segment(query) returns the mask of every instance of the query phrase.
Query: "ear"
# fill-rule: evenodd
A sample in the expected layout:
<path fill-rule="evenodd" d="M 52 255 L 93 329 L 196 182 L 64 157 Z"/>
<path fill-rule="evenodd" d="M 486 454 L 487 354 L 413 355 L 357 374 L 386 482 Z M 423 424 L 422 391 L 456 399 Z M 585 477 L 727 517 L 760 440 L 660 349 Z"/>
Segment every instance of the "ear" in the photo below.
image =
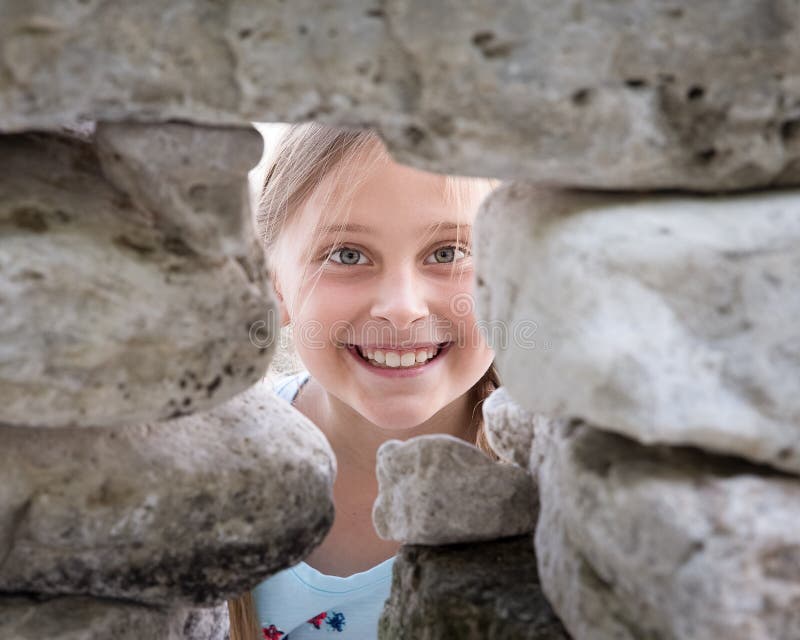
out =
<path fill-rule="evenodd" d="M 271 281 L 274 293 L 277 300 L 280 314 L 280 328 L 288 325 L 291 319 L 289 315 L 287 307 L 277 277 L 274 272 L 271 275 Z"/>

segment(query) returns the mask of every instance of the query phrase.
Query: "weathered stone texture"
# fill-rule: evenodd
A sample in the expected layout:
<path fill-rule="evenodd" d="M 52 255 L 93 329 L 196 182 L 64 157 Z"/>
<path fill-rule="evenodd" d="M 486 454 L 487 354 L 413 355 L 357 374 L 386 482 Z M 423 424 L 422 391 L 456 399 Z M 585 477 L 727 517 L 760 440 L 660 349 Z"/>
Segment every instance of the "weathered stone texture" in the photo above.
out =
<path fill-rule="evenodd" d="M 184 609 L 186 615 L 183 621 L 182 637 L 188 640 L 230 640 L 230 621 L 227 603 L 223 603 L 214 607 Z"/>
<path fill-rule="evenodd" d="M 800 479 L 737 459 L 711 455 L 692 448 L 646 447 L 618 435 L 608 434 L 577 421 L 536 430 L 536 447 L 545 449 L 539 476 L 541 512 L 534 539 L 543 591 L 575 640 L 729 638 L 733 640 L 768 640 L 800 638 Z"/>
<path fill-rule="evenodd" d="M 542 593 L 538 579 L 535 556 L 528 535 L 489 542 L 438 547 L 402 546 L 394 565 L 392 591 L 379 622 L 379 639 L 384 640 L 483 640 L 487 638 L 505 638 L 517 640 L 569 640 L 567 634 Z"/>
<path fill-rule="evenodd" d="M 800 193 L 791 191 L 713 198 L 666 196 L 606 195 L 550 190 L 516 182 L 493 192 L 478 215 L 474 251 L 477 268 L 476 311 L 481 322 L 501 323 L 512 333 L 527 322 L 535 328 L 532 341 L 513 341 L 508 349 L 498 349 L 496 363 L 510 395 L 528 409 L 550 415 L 580 417 L 597 426 L 625 434 L 644 443 L 686 444 L 738 455 L 784 469 L 800 471 L 800 281 Z"/>
<path fill-rule="evenodd" d="M 414 112 L 421 121 L 416 149 L 411 142 L 395 144 L 402 160 L 415 161 L 420 154 L 437 160 L 425 164 L 440 171 L 529 179 L 577 187 L 645 189 L 679 187 L 696 190 L 737 189 L 773 183 L 797 183 L 800 176 L 800 5 L 791 0 L 677 2 L 594 0 L 578 4 L 549 0 L 497 4 L 450 1 L 433 5 L 419 0 L 397 0 L 386 5 L 387 24 L 408 53 L 408 63 L 416 70 L 419 88 Z"/>
<path fill-rule="evenodd" d="M 4 62 L 0 76 L 0 130 L 47 128 L 75 120 L 180 119 L 206 123 L 315 120 L 334 124 L 373 125 L 380 129 L 398 158 L 415 166 L 450 173 L 535 179 L 580 187 L 642 189 L 680 187 L 699 191 L 800 183 L 800 5 L 793 0 L 675 0 L 671 2 L 597 0 L 579 4 L 550 0 L 504 3 L 409 0 L 356 0 L 345 3 L 232 1 L 172 2 L 167 12 L 159 1 L 56 3 L 9 0 L 0 9 L 0 34 Z"/>
<path fill-rule="evenodd" d="M 66 640 L 229 640 L 229 624 L 226 605 L 205 609 L 172 608 L 166 610 L 117 601 L 106 601 L 83 597 L 65 597 L 39 601 L 34 599 L 17 597 L 2 597 L 0 601 L 0 637 L 4 640 L 39 640 L 43 638 L 57 638 Z"/>
<path fill-rule="evenodd" d="M 444 434 L 417 436 L 406 441 L 390 440 L 381 445 L 377 454 L 377 473 L 379 493 L 373 507 L 373 522 L 379 537 L 409 544 L 429 544 L 433 545 L 488 540 L 532 531 L 535 523 L 536 493 L 532 479 L 526 470 L 514 465 L 494 461 L 478 448 L 460 439 Z"/>
<path fill-rule="evenodd" d="M 372 515 L 379 536 L 409 544 L 462 546 L 402 548 L 380 628 L 382 639 L 568 638 L 544 594 L 577 640 L 794 640 L 800 637 L 800 225 L 800 192 L 788 191 L 711 198 L 698 193 L 800 185 L 800 3 L 796 0 L 620 0 L 508 2 L 174 0 L 6 1 L 0 8 L 0 354 L 0 638 L 228 640 L 227 610 L 220 603 L 303 558 L 331 527 L 335 457 L 321 432 L 261 384 L 278 330 L 265 263 L 247 207 L 246 175 L 261 150 L 251 120 L 376 127 L 396 159 L 423 170 L 521 180 L 492 194 L 474 228 L 478 316 L 519 338 L 495 357 L 504 385 L 482 404 L 488 441 L 505 462 L 495 462 L 469 443 L 442 435 L 386 442 L 378 452 L 379 496 Z M 639 193 L 557 190 L 558 186 Z"/>
<path fill-rule="evenodd" d="M 246 172 L 256 162 L 261 147 L 258 134 L 252 129 L 207 128 L 181 124 L 148 125 L 104 124 L 84 135 L 31 133 L 0 137 L 0 376 L 0 424 L 31 427 L 114 426 L 175 417 L 217 405 L 256 382 L 267 368 L 277 322 L 262 253 L 250 218 L 246 189 Z M 250 339 L 254 326 L 258 340 Z"/>
<path fill-rule="evenodd" d="M 493 451 L 504 460 L 529 469 L 535 474 L 535 468 L 531 466 L 531 453 L 536 425 L 548 421 L 549 417 L 526 410 L 512 398 L 506 387 L 502 386 L 493 391 L 481 405 L 487 439 Z"/>
<path fill-rule="evenodd" d="M 320 542 L 333 522 L 332 488 L 336 461 L 326 439 L 315 426 L 262 383 L 209 412 L 168 421 L 121 428 L 44 429 L 0 428 L 0 591 L 46 594 L 69 594 L 128 599 L 160 606 L 169 603 L 209 606 L 244 592 L 275 572 L 299 561 Z"/>
<path fill-rule="evenodd" d="M 0 17 L 0 39 L 4 44 L 4 72 L 0 79 L 0 129 L 13 130 L 48 127 L 59 121 L 131 119 L 146 120 L 182 119 L 200 123 L 241 124 L 251 121 L 300 121 L 333 115 L 356 122 L 386 108 L 401 114 L 403 105 L 414 99 L 414 70 L 406 66 L 402 43 L 389 39 L 383 11 L 367 0 L 321 5 L 314 0 L 301 0 L 286 5 L 278 1 L 236 0 L 221 4 L 209 0 L 172 2 L 167 12 L 161 3 L 150 0 L 133 5 L 125 2 L 90 2 L 73 6 L 13 1 L 4 3 Z"/>

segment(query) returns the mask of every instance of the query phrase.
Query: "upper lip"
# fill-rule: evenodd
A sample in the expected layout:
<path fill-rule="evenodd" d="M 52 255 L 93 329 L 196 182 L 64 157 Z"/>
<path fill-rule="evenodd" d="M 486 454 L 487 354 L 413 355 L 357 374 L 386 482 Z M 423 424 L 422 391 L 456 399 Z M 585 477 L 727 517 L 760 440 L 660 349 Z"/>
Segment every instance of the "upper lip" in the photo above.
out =
<path fill-rule="evenodd" d="M 376 349 L 399 350 L 403 350 L 420 349 L 434 347 L 436 348 L 447 343 L 447 341 L 442 342 L 429 342 L 425 343 L 403 344 L 392 345 L 384 343 L 352 344 L 351 342 L 349 346 L 356 346 L 362 349 Z"/>

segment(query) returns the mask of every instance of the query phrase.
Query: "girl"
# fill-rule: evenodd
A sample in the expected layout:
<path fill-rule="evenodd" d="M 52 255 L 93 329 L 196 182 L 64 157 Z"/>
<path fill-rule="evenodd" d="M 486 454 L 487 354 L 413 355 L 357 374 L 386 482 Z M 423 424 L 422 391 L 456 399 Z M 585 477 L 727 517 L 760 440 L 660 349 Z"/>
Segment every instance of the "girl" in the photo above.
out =
<path fill-rule="evenodd" d="M 302 562 L 263 581 L 253 592 L 230 602 L 231 640 L 298 640 L 321 637 L 324 631 L 336 632 L 336 637 L 366 640 L 377 637 L 377 622 L 390 588 L 392 563 L 400 543 L 379 539 L 370 518 L 377 492 L 376 451 L 384 441 L 442 432 L 473 442 L 494 458 L 482 432 L 480 404 L 499 384 L 492 353 L 475 321 L 471 301 L 473 272 L 469 230 L 480 202 L 498 182 L 490 179 L 446 176 L 417 170 L 394 163 L 377 135 L 368 130 L 342 130 L 315 123 L 291 125 L 281 140 L 266 175 L 257 213 L 257 226 L 266 248 L 283 325 L 291 324 L 297 353 L 306 369 L 279 382 L 275 390 L 322 430 L 336 455 L 338 470 L 333 489 L 336 520 L 323 542 Z"/>

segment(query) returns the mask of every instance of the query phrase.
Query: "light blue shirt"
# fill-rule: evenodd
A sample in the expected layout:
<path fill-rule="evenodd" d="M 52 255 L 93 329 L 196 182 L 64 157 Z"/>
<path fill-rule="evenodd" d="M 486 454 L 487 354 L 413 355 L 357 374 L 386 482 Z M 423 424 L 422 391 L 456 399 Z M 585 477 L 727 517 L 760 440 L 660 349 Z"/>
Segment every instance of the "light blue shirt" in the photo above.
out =
<path fill-rule="evenodd" d="M 253 592 L 257 614 L 266 640 L 304 640 L 326 638 L 338 640 L 376 640 L 378 620 L 390 592 L 394 556 L 366 571 L 343 577 L 322 574 L 303 561 L 272 576 L 256 586 Z M 281 397 L 291 403 L 302 385 L 310 378 L 306 370 L 277 381 L 274 391 Z"/>

